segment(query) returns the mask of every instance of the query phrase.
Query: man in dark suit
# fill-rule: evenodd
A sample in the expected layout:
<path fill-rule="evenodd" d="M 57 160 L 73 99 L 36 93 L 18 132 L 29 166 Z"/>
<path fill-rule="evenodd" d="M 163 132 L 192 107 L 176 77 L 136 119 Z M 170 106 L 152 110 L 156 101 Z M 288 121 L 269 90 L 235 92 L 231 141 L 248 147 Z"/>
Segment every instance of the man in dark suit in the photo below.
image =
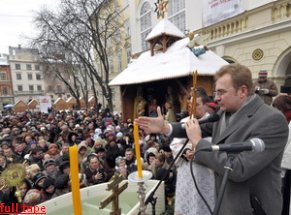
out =
<path fill-rule="evenodd" d="M 164 122 L 159 109 L 157 118 L 139 117 L 136 121 L 142 129 L 149 133 L 161 133 L 178 137 L 184 137 L 187 135 L 196 150 L 195 160 L 214 170 L 216 183 L 216 190 L 219 191 L 228 155 L 226 152 L 218 151 L 214 152 L 198 151 L 205 147 L 210 147 L 214 144 L 218 145 L 225 144 L 244 144 L 252 138 L 259 138 L 265 142 L 265 150 L 262 152 L 241 152 L 234 156 L 232 163 L 233 167 L 228 177 L 225 193 L 224 193 L 219 213 L 221 215 L 243 215 L 262 214 L 275 215 L 279 214 L 282 209 L 280 166 L 283 151 L 287 141 L 288 133 L 288 126 L 282 114 L 264 103 L 253 91 L 252 75 L 248 68 L 239 64 L 230 64 L 222 67 L 216 74 L 215 98 L 221 108 L 218 113 L 220 117 L 219 121 L 199 125 L 197 119 L 186 121 L 184 130 L 180 124 L 174 123 L 171 124 Z M 202 138 L 202 137 L 212 136 L 212 143 Z"/>

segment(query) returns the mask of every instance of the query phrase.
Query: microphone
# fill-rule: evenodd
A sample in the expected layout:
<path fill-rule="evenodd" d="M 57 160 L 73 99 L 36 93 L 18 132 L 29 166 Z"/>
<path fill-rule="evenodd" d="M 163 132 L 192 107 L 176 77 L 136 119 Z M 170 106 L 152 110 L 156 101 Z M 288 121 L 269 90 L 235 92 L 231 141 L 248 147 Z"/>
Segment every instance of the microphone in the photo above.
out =
<path fill-rule="evenodd" d="M 201 151 L 221 151 L 234 153 L 238 153 L 243 151 L 247 151 L 260 152 L 264 151 L 265 147 L 264 141 L 261 139 L 257 138 L 253 138 L 248 141 L 241 143 L 229 144 L 213 145 L 209 147 L 205 148 L 202 148 Z"/>
<path fill-rule="evenodd" d="M 220 116 L 216 113 L 214 114 L 209 116 L 204 119 L 200 120 L 198 120 L 199 124 L 202 124 L 211 122 L 215 122 L 219 120 L 220 118 Z M 185 123 L 181 123 L 181 126 L 184 130 L 185 128 Z"/>
<path fill-rule="evenodd" d="M 220 116 L 216 113 L 212 115 L 211 115 L 208 117 L 204 119 L 200 120 L 198 120 L 199 124 L 202 124 L 211 122 L 215 122 L 219 120 L 220 118 Z"/>

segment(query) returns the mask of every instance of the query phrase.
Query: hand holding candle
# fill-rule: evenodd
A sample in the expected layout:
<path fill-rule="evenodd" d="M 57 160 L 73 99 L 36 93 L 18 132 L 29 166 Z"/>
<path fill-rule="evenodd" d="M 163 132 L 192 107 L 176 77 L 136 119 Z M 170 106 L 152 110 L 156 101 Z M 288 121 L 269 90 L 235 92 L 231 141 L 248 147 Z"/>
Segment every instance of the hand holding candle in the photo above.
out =
<path fill-rule="evenodd" d="M 140 150 L 139 137 L 139 131 L 138 126 L 135 122 L 134 124 L 134 140 L 135 150 L 137 165 L 138 177 L 141 178 L 143 177 L 142 172 L 141 154 Z"/>

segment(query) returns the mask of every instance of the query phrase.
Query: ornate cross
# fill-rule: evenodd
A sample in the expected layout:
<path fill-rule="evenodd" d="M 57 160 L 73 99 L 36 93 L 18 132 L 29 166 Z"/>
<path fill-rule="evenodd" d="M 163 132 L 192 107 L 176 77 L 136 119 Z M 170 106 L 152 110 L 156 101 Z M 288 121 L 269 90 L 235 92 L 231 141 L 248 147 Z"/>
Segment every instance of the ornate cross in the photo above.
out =
<path fill-rule="evenodd" d="M 123 182 L 121 186 L 119 188 L 119 184 L 122 182 L 123 178 L 122 175 L 119 175 L 115 174 L 110 180 L 107 185 L 107 189 L 105 189 L 109 191 L 112 190 L 112 194 L 111 194 L 101 201 L 100 204 L 99 208 L 102 209 L 107 206 L 111 201 L 112 203 L 112 212 L 109 214 L 112 215 L 121 215 L 121 210 L 119 207 L 119 196 L 128 186 L 128 182 Z"/>
<path fill-rule="evenodd" d="M 167 10 L 167 8 L 168 0 L 159 0 L 155 3 L 156 9 L 155 7 L 155 11 L 157 14 L 157 18 L 164 18 L 165 14 L 165 13 Z"/>

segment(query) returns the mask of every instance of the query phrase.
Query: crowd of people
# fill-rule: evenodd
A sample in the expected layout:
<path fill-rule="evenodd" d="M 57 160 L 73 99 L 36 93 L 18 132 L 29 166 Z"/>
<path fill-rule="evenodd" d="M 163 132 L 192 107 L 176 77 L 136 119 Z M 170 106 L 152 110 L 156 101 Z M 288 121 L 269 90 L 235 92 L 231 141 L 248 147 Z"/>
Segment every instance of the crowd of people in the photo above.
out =
<path fill-rule="evenodd" d="M 132 118 L 123 122 L 119 114 L 113 114 L 106 108 L 103 113 L 98 114 L 92 110 L 88 112 L 76 111 L 68 111 L 44 113 L 38 112 L 27 112 L 11 114 L 1 117 L 0 122 L 1 127 L 0 138 L 0 172 L 3 177 L 0 183 L 0 201 L 8 205 L 16 202 L 28 205 L 36 205 L 55 197 L 70 192 L 70 174 L 69 147 L 73 144 L 77 144 L 78 148 L 79 174 L 80 186 L 85 187 L 107 182 L 116 173 L 120 173 L 126 180 L 130 173 L 136 171 L 136 163 L 134 146 Z M 171 151 L 168 145 L 168 139 L 158 135 L 147 135 L 140 130 L 140 138 L 141 150 L 143 158 L 143 167 L 153 172 L 153 179 L 158 179 L 162 178 L 166 167 L 172 158 Z M 21 178 L 18 184 L 14 186 L 9 186 L 10 181 L 4 181 L 6 174 L 15 174 L 23 168 L 26 173 L 24 180 Z M 167 178 L 167 194 L 174 195 L 175 179 L 175 172 Z M 19 164 L 16 169 L 14 164 Z"/>
<path fill-rule="evenodd" d="M 187 116 L 178 123 L 167 115 L 162 115 L 161 108 L 154 102 L 150 116 L 145 116 L 137 108 L 135 122 L 140 126 L 139 137 L 144 169 L 151 171 L 154 179 L 165 181 L 166 206 L 172 204 L 175 198 L 175 215 L 212 214 L 225 170 L 224 167 L 229 155 L 224 152 L 205 152 L 203 148 L 223 144 L 244 143 L 253 138 L 260 138 L 264 143 L 266 149 L 262 152 L 242 152 L 232 155 L 232 170 L 228 177 L 226 189 L 219 210 L 218 214 L 229 215 L 264 214 L 277 215 L 282 209 L 283 202 L 281 188 L 284 194 L 284 203 L 282 215 L 289 211 L 290 199 L 290 173 L 287 154 L 285 152 L 281 169 L 281 160 L 288 136 L 288 124 L 291 118 L 290 95 L 280 95 L 270 103 L 279 92 L 271 83 L 272 90 L 265 87 L 256 87 L 248 68 L 239 64 L 231 64 L 221 68 L 216 74 L 214 101 L 209 97 L 204 88 L 198 88 L 195 97 L 191 93 L 188 99 L 189 109 L 195 103 L 195 118 Z M 94 109 L 87 111 L 68 111 L 56 112 L 52 110 L 48 113 L 34 112 L 12 113 L 0 117 L 0 201 L 8 205 L 18 202 L 28 205 L 36 205 L 71 191 L 70 178 L 69 148 L 75 143 L 78 147 L 79 177 L 81 188 L 107 182 L 116 173 L 121 174 L 126 180 L 128 175 L 136 170 L 133 130 L 133 119 L 123 120 L 121 114 L 112 114 L 107 108 L 101 113 L 96 113 Z M 8 174 L 17 175 L 13 180 L 17 181 L 21 171 L 25 171 L 25 176 L 11 187 L 4 176 Z M 210 122 L 199 125 L 198 120 L 202 120 L 217 112 L 219 118 L 214 122 Z M 265 71 L 260 74 L 265 77 L 258 82 L 267 81 Z M 182 155 L 175 160 L 184 144 Z M 193 182 L 192 169 L 197 181 Z M 166 107 L 171 110 L 171 103 Z"/>

